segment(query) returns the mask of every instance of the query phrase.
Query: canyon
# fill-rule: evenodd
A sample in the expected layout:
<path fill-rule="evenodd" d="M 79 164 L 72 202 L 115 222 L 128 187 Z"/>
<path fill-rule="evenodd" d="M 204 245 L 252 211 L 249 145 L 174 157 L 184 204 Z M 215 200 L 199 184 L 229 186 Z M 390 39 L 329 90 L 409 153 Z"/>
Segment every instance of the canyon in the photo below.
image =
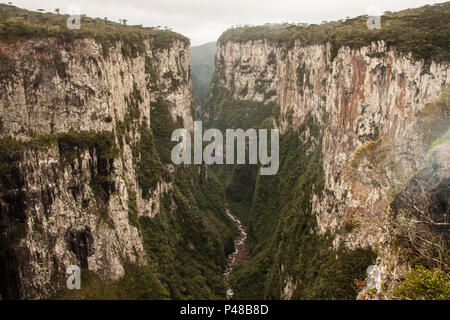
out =
<path fill-rule="evenodd" d="M 3 42 L 0 46 L 1 66 L 1 151 L 2 155 L 0 288 L 3 299 L 81 298 L 162 299 L 198 298 L 217 298 L 225 294 L 222 272 L 226 252 L 233 250 L 231 230 L 224 227 L 228 221 L 220 198 L 220 184 L 208 176 L 206 166 L 175 168 L 170 159 L 170 136 L 177 127 L 193 128 L 195 110 L 191 83 L 189 39 L 168 31 L 148 30 L 111 24 L 100 34 L 104 21 L 83 19 L 82 33 L 94 28 L 97 38 L 75 33 L 68 39 L 60 35 L 46 36 L 45 15 L 36 14 L 35 21 L 28 11 L 15 9 L 11 14 L 15 23 L 22 27 L 21 16 L 33 23 L 32 30 L 41 36 Z M 69 291 L 65 287 L 66 267 L 77 264 L 82 270 L 82 292 Z M 47 24 L 65 25 L 64 17 L 49 15 Z M 3 5 L 1 10 L 13 10 Z"/>
<path fill-rule="evenodd" d="M 115 24 L 85 17 L 82 30 L 63 33 L 64 18 L 0 5 L 4 31 L 0 45 L 0 292 L 2 299 L 329 299 L 377 299 L 410 298 L 397 290 L 407 274 L 418 265 L 448 274 L 448 212 L 450 171 L 448 38 L 437 21 L 449 21 L 450 7 L 448 3 L 383 15 L 381 30 L 367 30 L 367 16 L 310 26 L 270 25 L 229 29 L 219 38 L 209 94 L 202 93 L 195 104 L 192 81 L 191 60 L 188 38 L 170 31 Z M 261 166 L 242 163 L 234 165 L 201 164 L 176 166 L 171 160 L 172 132 L 181 128 L 194 133 L 194 123 L 201 119 L 205 128 L 279 130 L 279 169 L 276 175 L 258 175 Z M 82 290 L 65 289 L 65 270 L 70 264 L 82 267 Z M 367 279 L 366 269 L 372 265 L 379 273 L 375 290 L 361 284 Z M 406 41 L 402 34 L 418 32 Z"/>
<path fill-rule="evenodd" d="M 217 175 L 228 181 L 227 197 L 235 211 L 247 227 L 250 262 L 237 266 L 230 277 L 237 298 L 272 299 L 355 299 L 351 282 L 362 283 L 367 276 L 366 267 L 375 264 L 380 272 L 377 291 L 360 286 L 357 297 L 363 299 L 395 298 L 395 288 L 412 265 L 417 262 L 427 249 L 419 249 L 412 231 L 418 215 L 433 212 L 433 223 L 443 226 L 430 239 L 445 239 L 437 254 L 448 258 L 448 161 L 439 162 L 435 146 L 441 144 L 442 160 L 447 155 L 449 122 L 448 105 L 448 61 L 430 53 L 422 57 L 415 51 L 422 42 L 400 49 L 398 38 L 390 38 L 392 34 L 404 34 L 402 18 L 413 11 L 383 16 L 384 28 L 364 39 L 366 16 L 343 22 L 304 27 L 286 25 L 237 28 L 226 31 L 219 40 L 210 95 L 203 109 L 203 120 L 218 128 L 276 128 L 280 130 L 280 170 L 275 177 L 258 177 L 254 168 L 243 166 L 228 170 L 217 167 Z M 419 175 L 430 184 L 424 195 L 405 194 L 404 190 Z M 417 12 L 420 21 L 427 21 L 424 16 L 447 12 L 449 8 L 448 3 Z M 435 204 L 440 209 L 425 209 L 421 197 L 433 197 L 427 191 L 441 195 Z M 400 201 L 404 207 L 398 211 L 395 204 Z M 437 265 L 447 265 L 444 257 Z M 413 202 L 422 202 L 419 210 Z M 414 18 L 404 23 L 413 25 Z M 426 170 L 429 177 L 421 176 Z M 431 27 L 430 34 L 437 35 Z"/>

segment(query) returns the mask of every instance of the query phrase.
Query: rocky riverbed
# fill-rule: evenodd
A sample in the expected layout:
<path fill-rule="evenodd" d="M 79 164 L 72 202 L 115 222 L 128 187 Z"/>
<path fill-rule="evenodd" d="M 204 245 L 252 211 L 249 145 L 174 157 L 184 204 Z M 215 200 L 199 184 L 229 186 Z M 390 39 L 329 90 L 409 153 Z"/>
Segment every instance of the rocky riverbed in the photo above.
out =
<path fill-rule="evenodd" d="M 224 273 L 225 279 L 227 286 L 227 291 L 226 293 L 227 299 L 233 299 L 234 293 L 230 285 L 229 276 L 237 262 L 241 260 L 241 256 L 245 255 L 246 247 L 247 232 L 240 219 L 236 215 L 232 214 L 231 210 L 227 207 L 226 212 L 229 218 L 231 219 L 238 229 L 239 233 L 237 237 L 234 242 L 235 250 L 234 252 L 227 256 L 227 261 L 226 268 Z"/>

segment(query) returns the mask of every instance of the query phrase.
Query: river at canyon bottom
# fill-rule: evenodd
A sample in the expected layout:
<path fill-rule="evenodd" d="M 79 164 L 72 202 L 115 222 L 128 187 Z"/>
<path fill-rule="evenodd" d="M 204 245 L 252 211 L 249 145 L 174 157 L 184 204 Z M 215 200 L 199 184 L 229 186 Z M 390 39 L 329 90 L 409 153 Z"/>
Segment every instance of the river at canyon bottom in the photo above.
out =
<path fill-rule="evenodd" d="M 227 286 L 227 290 L 226 293 L 227 299 L 233 299 L 234 293 L 230 285 L 229 277 L 235 265 L 238 260 L 239 256 L 245 248 L 247 236 L 247 232 L 240 219 L 236 215 L 232 214 L 231 210 L 227 207 L 226 209 L 226 213 L 230 219 L 231 219 L 238 229 L 239 233 L 234 242 L 235 251 L 227 256 L 225 272 L 224 271 L 225 282 Z"/>

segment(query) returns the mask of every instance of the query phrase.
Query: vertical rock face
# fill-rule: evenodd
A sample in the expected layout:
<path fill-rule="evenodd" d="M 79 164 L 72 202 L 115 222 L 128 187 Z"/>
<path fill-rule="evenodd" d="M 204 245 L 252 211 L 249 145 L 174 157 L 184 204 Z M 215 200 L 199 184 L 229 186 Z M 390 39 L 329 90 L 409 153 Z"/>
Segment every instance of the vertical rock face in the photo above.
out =
<path fill-rule="evenodd" d="M 169 48 L 154 48 L 150 40 L 144 40 L 145 52 L 135 57 L 123 54 L 121 43 L 110 49 L 106 58 L 101 45 L 96 40 L 87 38 L 68 41 L 56 38 L 41 39 L 37 38 L 6 45 L 2 43 L 0 47 L 2 58 L 6 63 L 1 66 L 9 72 L 2 74 L 2 109 L 9 112 L 2 112 L 2 135 L 25 136 L 30 129 L 42 134 L 65 132 L 71 129 L 78 130 L 113 131 L 115 121 L 121 121 L 127 112 L 126 97 L 132 93 L 135 87 L 141 94 L 139 106 L 141 119 L 150 120 L 148 105 L 162 95 L 170 104 L 171 113 L 175 120 L 177 116 L 182 118 L 187 128 L 192 127 L 192 117 L 190 107 L 192 99 L 190 76 L 190 58 L 189 49 L 185 42 L 177 40 L 172 43 Z M 112 117 L 112 121 L 104 121 L 108 116 Z"/>
<path fill-rule="evenodd" d="M 159 101 L 164 100 L 174 121 L 187 128 L 193 128 L 192 106 L 193 100 L 190 75 L 190 57 L 188 41 L 173 40 L 166 48 L 155 46 L 151 39 L 143 40 L 144 52 L 131 56 L 124 53 L 123 43 L 119 41 L 105 53 L 100 43 L 90 37 L 66 41 L 58 38 L 33 38 L 9 44 L 0 43 L 1 68 L 0 89 L 0 135 L 2 139 L 2 176 L 0 186 L 0 211 L 2 250 L 0 258 L 1 291 L 4 298 L 46 298 L 63 285 L 64 281 L 54 282 L 57 277 L 65 274 L 66 267 L 73 264 L 95 272 L 104 280 L 115 280 L 124 276 L 124 263 L 147 264 L 141 234 L 131 220 L 129 211 L 138 208 L 139 215 L 154 217 L 159 210 L 159 202 L 162 195 L 172 188 L 171 182 L 158 179 L 147 197 L 143 197 L 142 186 L 138 176 L 140 154 L 135 150 L 141 139 L 142 127 L 149 127 L 152 121 L 150 107 Z M 136 204 L 132 207 L 131 196 Z"/>
<path fill-rule="evenodd" d="M 294 42 L 272 41 L 268 36 L 253 40 L 223 38 L 218 44 L 213 90 L 225 90 L 236 101 L 250 101 L 260 103 L 261 107 L 274 102 L 279 108 L 279 113 L 274 122 L 284 134 L 292 130 L 296 131 L 312 116 L 322 129 L 321 137 L 312 136 L 309 129 L 299 133 L 299 144 L 312 139 L 320 149 L 324 179 L 324 187 L 321 193 L 312 193 L 310 200 L 311 212 L 317 220 L 317 234 L 330 234 L 334 237 L 333 245 L 336 249 L 342 245 L 349 249 L 370 248 L 376 249 L 378 257 L 376 262 L 381 268 L 383 281 L 398 279 L 404 267 L 398 258 L 399 252 L 391 244 L 395 231 L 389 207 L 397 188 L 425 166 L 424 155 L 430 145 L 421 126 L 421 115 L 428 105 L 438 100 L 448 89 L 450 78 L 448 62 L 428 61 L 413 59 L 412 54 L 401 53 L 381 40 L 356 49 L 343 45 L 333 57 L 331 42 L 308 45 L 299 40 Z M 296 287 L 301 286 L 302 279 L 293 277 L 284 268 L 281 260 L 281 280 L 280 298 L 291 299 Z M 448 114 L 440 123 L 442 135 L 448 128 Z M 211 108 L 205 111 L 205 118 L 213 118 L 219 113 Z M 346 225 L 352 225 L 352 231 L 343 232 Z M 226 111 L 227 105 L 222 104 L 221 109 Z"/>

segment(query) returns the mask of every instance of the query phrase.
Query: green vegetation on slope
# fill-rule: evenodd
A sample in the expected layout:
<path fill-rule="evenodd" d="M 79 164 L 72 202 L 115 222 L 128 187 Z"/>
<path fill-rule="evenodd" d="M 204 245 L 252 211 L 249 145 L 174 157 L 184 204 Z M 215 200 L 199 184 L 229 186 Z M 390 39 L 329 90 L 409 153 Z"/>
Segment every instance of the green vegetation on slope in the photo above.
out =
<path fill-rule="evenodd" d="M 108 132 L 80 131 L 70 130 L 68 132 L 62 133 L 55 136 L 59 149 L 62 158 L 69 162 L 76 160 L 80 156 L 80 152 L 94 148 L 100 160 L 113 160 L 118 154 L 118 148 L 116 148 L 114 136 L 112 133 Z"/>
<path fill-rule="evenodd" d="M 209 87 L 214 69 L 214 63 L 216 51 L 216 42 L 212 42 L 199 46 L 191 47 L 191 61 L 192 79 L 192 83 L 195 95 L 195 101 L 197 105 L 203 105 L 208 95 L 209 91 Z"/>
<path fill-rule="evenodd" d="M 118 281 L 104 282 L 94 273 L 83 269 L 82 290 L 70 290 L 64 289 L 55 296 L 56 299 L 191 299 L 225 299 L 225 288 L 222 273 L 226 255 L 233 249 L 231 231 L 225 213 L 222 187 L 212 173 L 206 178 L 205 166 L 200 169 L 202 175 L 198 176 L 199 167 L 180 168 L 173 178 L 175 183 L 173 192 L 168 193 L 162 198 L 160 212 L 153 218 L 141 216 L 135 222 L 144 240 L 144 248 L 147 255 L 147 267 L 126 264 L 124 277 Z"/>
<path fill-rule="evenodd" d="M 285 276 L 289 275 L 294 282 L 299 284 L 293 292 L 292 299 L 355 299 L 357 292 L 353 280 L 365 278 L 365 270 L 373 261 L 375 257 L 371 250 L 358 249 L 354 251 L 348 251 L 342 248 L 336 251 L 332 249 L 332 238 L 328 235 L 318 236 L 316 217 L 311 212 L 312 193 L 319 194 L 323 188 L 323 178 L 320 145 L 314 145 L 311 140 L 303 144 L 299 139 L 299 133 L 310 127 L 313 136 L 318 137 L 321 132 L 311 117 L 298 132 L 292 132 L 282 136 L 280 143 L 280 171 L 276 176 L 257 177 L 253 201 L 248 220 L 248 245 L 252 258 L 249 263 L 238 266 L 232 274 L 232 284 L 236 291 L 236 298 L 251 299 L 280 299 L 284 286 Z M 307 153 L 312 147 L 315 151 Z"/>
<path fill-rule="evenodd" d="M 8 233 L 0 232 L 0 255 L 3 255 L 16 246 L 26 235 L 27 228 L 25 218 L 23 211 L 23 193 L 20 189 L 24 186 L 24 181 L 20 173 L 20 164 L 23 159 L 23 155 L 25 148 L 24 144 L 10 137 L 0 138 L 0 179 L 1 209 L 2 213 L 8 211 L 12 213 L 8 216 L 2 214 L 2 218 L 4 222 L 0 227 L 8 230 Z"/>
<path fill-rule="evenodd" d="M 137 165 L 137 176 L 140 188 L 142 189 L 142 194 L 143 198 L 148 198 L 150 195 L 150 191 L 154 190 L 159 182 L 164 169 L 165 169 L 162 165 L 159 155 L 157 152 L 156 145 L 152 130 L 149 129 L 146 124 L 142 124 L 139 130 L 141 138 L 133 149 L 133 158 Z"/>
<path fill-rule="evenodd" d="M 188 46 L 189 42 L 187 38 L 179 34 L 166 30 L 158 30 L 154 28 L 146 28 L 139 26 L 127 26 L 97 18 L 81 17 L 81 23 L 82 27 L 79 29 L 71 30 L 67 28 L 67 20 L 70 16 L 50 13 L 39 13 L 22 9 L 4 4 L 0 4 L 0 41 L 9 43 L 32 38 L 54 37 L 61 38 L 67 41 L 74 39 L 85 38 L 95 38 L 102 46 L 104 56 L 107 57 L 109 48 L 114 47 L 117 41 L 122 41 L 122 53 L 126 56 L 134 57 L 144 52 L 144 48 L 143 39 L 150 39 L 154 47 L 161 48 L 168 48 L 175 40 L 184 41 Z"/>
<path fill-rule="evenodd" d="M 24 144 L 10 137 L 6 137 L 1 139 L 0 140 L 0 177 L 4 177 L 11 172 L 12 168 L 17 168 L 19 165 L 22 158 L 22 154 L 24 149 Z"/>
<path fill-rule="evenodd" d="M 270 25 L 229 29 L 220 37 L 219 42 L 224 43 L 228 41 L 242 42 L 265 39 L 271 42 L 282 44 L 292 47 L 295 41 L 299 40 L 303 46 L 328 42 L 332 45 L 331 54 L 333 59 L 341 46 L 348 46 L 355 49 L 369 45 L 373 42 L 384 40 L 388 47 L 394 47 L 401 53 L 412 53 L 414 58 L 427 60 L 448 61 L 450 57 L 450 1 L 442 4 L 430 5 L 415 9 L 411 9 L 395 13 L 385 13 L 381 18 L 381 29 L 368 29 L 367 24 L 368 16 L 362 16 L 337 22 L 324 23 L 320 25 L 297 26 L 293 25 L 280 25 L 276 26 Z"/>
<path fill-rule="evenodd" d="M 437 269 L 433 271 L 429 270 L 422 266 L 418 266 L 415 268 L 407 272 L 404 279 L 394 291 L 394 296 L 403 299 L 424 300 L 450 300 L 450 281 L 448 276 L 441 270 Z"/>
<path fill-rule="evenodd" d="M 155 103 L 151 103 L 150 110 L 150 118 L 151 128 L 154 133 L 156 142 L 156 147 L 162 161 L 166 163 L 171 163 L 171 151 L 173 147 L 176 143 L 171 141 L 171 136 L 173 131 L 178 128 L 177 124 L 174 121 L 170 112 L 168 104 L 164 99 L 158 98 Z"/>
<path fill-rule="evenodd" d="M 171 116 L 168 103 L 159 97 L 150 107 L 150 129 L 143 124 L 140 125 L 141 139 L 138 146 L 140 155 L 138 170 L 139 183 L 143 191 L 150 191 L 161 178 L 165 181 L 172 181 L 174 189 L 162 197 L 160 212 L 152 219 L 141 216 L 136 223 L 144 239 L 144 247 L 148 257 L 148 261 L 164 289 L 160 298 L 183 299 L 223 299 L 225 291 L 222 273 L 226 254 L 232 250 L 232 230 L 226 217 L 224 203 L 224 191 L 213 172 L 206 172 L 207 168 L 200 166 L 179 167 L 172 175 L 164 165 L 171 162 L 170 155 L 172 146 L 171 133 L 177 126 Z M 148 188 L 144 188 L 143 181 L 148 181 Z M 133 217 L 136 209 L 132 206 L 131 214 Z M 148 161 L 155 158 L 159 161 Z"/>
<path fill-rule="evenodd" d="M 117 281 L 109 282 L 102 281 L 99 276 L 87 270 L 82 270 L 83 282 L 82 291 L 62 289 L 53 298 L 75 299 L 223 299 L 225 295 L 223 272 L 226 255 L 233 250 L 232 234 L 236 231 L 230 225 L 225 212 L 223 187 L 213 173 L 203 166 L 178 167 L 175 173 L 170 173 L 160 160 L 160 152 L 164 155 L 167 151 L 168 130 L 174 126 L 166 102 L 159 99 L 151 112 L 152 126 L 148 127 L 145 122 L 139 123 L 139 115 L 129 116 L 128 126 L 120 122 L 117 132 L 70 131 L 54 135 L 39 135 L 29 132 L 30 142 L 22 143 L 12 138 L 0 138 L 2 182 L 0 188 L 7 186 L 13 190 L 2 199 L 8 214 L 18 214 L 10 217 L 11 223 L 0 248 L 1 253 L 10 256 L 14 247 L 27 233 L 26 218 L 23 214 L 23 183 L 25 178 L 19 169 L 25 151 L 47 152 L 52 148 L 57 148 L 60 153 L 62 168 L 75 170 L 83 152 L 89 152 L 97 161 L 91 168 L 91 188 L 98 195 L 100 219 L 105 219 L 109 227 L 114 228 L 114 223 L 109 219 L 106 205 L 110 194 L 116 190 L 111 174 L 114 170 L 113 162 L 125 142 L 131 145 L 139 184 L 145 198 L 161 179 L 173 183 L 173 190 L 163 195 L 160 209 L 154 219 L 139 216 L 136 191 L 128 185 L 128 215 L 130 224 L 137 227 L 144 240 L 144 247 L 148 259 L 146 267 L 126 263 L 125 277 Z M 51 278 L 59 285 L 64 282 L 64 274 L 56 271 Z M 129 136 L 140 132 L 140 139 L 134 144 Z M 128 111 L 132 114 L 135 109 L 132 102 Z M 120 142 L 116 147 L 115 138 Z"/>
<path fill-rule="evenodd" d="M 333 238 L 329 235 L 318 235 L 316 218 L 311 211 L 312 194 L 320 195 L 324 185 L 321 158 L 321 140 L 322 130 L 310 114 L 302 126 L 298 131 L 285 133 L 280 138 L 280 170 L 276 176 L 258 176 L 256 166 L 242 165 L 227 169 L 223 166 L 214 167 L 214 171 L 219 175 L 226 185 L 226 196 L 234 213 L 238 215 L 247 227 L 248 231 L 247 246 L 251 255 L 250 262 L 238 264 L 231 274 L 231 283 L 236 299 L 279 299 L 288 274 L 295 283 L 302 283 L 293 292 L 292 299 L 354 299 L 358 293 L 353 280 L 365 278 L 365 270 L 373 261 L 376 255 L 369 249 L 358 249 L 351 252 L 340 247 L 336 252 L 332 245 Z M 208 126 L 219 128 L 246 128 L 271 127 L 272 119 L 278 120 L 279 114 L 277 106 L 246 101 L 234 101 L 227 90 L 219 87 L 214 83 L 212 89 L 212 94 L 206 105 L 204 113 L 209 115 Z M 311 136 L 306 142 L 300 139 L 301 133 L 308 130 Z"/>
<path fill-rule="evenodd" d="M 85 270 L 81 271 L 81 290 L 70 290 L 65 288 L 52 298 L 56 300 L 116 300 L 120 299 L 125 300 L 149 300 L 156 299 L 161 300 L 169 298 L 169 294 L 167 289 L 158 278 L 154 266 L 140 266 L 129 264 L 125 266 L 125 276 L 118 281 L 106 282 L 100 278 L 97 274 L 91 271 Z M 64 282 L 64 276 L 59 274 L 57 282 Z"/>
<path fill-rule="evenodd" d="M 223 299 L 225 290 L 222 273 L 225 260 L 225 254 L 231 250 L 231 232 L 227 224 L 223 202 L 223 191 L 219 183 L 213 178 L 206 179 L 203 172 L 202 178 L 198 179 L 196 167 L 180 169 L 175 178 L 175 187 L 171 196 L 162 198 L 162 211 L 153 219 L 141 218 L 140 223 L 144 238 L 144 245 L 150 261 L 158 261 L 157 269 L 161 276 L 161 281 L 166 284 L 173 299 Z M 178 209 L 173 210 L 171 200 L 172 196 Z M 209 197 L 213 193 L 213 197 Z"/>
<path fill-rule="evenodd" d="M 224 132 L 226 129 L 239 128 L 255 128 L 260 127 L 264 120 L 268 119 L 275 115 L 277 115 L 279 111 L 279 107 L 273 102 L 265 104 L 249 101 L 241 100 L 237 101 L 232 98 L 231 92 L 224 88 L 213 86 L 212 89 L 211 97 L 207 102 L 203 114 L 207 113 L 209 115 L 209 119 L 205 119 L 208 126 L 216 128 Z"/>

